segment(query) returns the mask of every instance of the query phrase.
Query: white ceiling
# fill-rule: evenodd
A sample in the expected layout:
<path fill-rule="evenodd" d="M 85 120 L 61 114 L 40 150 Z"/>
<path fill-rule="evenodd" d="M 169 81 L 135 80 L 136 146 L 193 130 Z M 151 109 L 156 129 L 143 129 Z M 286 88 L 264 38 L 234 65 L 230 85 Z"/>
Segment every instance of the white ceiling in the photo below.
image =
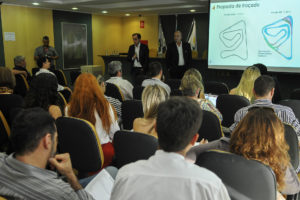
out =
<path fill-rule="evenodd" d="M 129 13 L 134 16 L 139 14 L 143 15 L 158 14 L 173 14 L 190 13 L 190 10 L 193 9 L 197 12 L 204 13 L 208 12 L 208 0 L 3 0 L 3 4 L 10 4 L 46 8 L 50 9 L 72 11 L 73 6 L 79 9 L 75 12 L 93 13 L 97 13 L 101 14 L 102 10 L 108 11 L 108 15 L 124 15 L 125 13 Z M 34 1 L 40 4 L 37 6 L 33 6 Z"/>

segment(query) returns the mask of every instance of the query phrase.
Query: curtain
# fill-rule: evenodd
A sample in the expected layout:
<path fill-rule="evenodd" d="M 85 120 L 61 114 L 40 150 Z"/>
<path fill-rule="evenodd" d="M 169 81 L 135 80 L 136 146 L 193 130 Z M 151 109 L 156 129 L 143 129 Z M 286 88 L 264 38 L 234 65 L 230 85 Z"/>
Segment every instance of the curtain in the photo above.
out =
<path fill-rule="evenodd" d="M 160 19 L 164 35 L 166 43 L 168 44 L 172 42 L 173 42 L 174 34 L 174 33 L 176 30 L 176 15 L 164 15 L 160 16 Z"/>
<path fill-rule="evenodd" d="M 180 30 L 182 33 L 182 40 L 186 42 L 187 42 L 189 38 L 188 38 L 190 33 L 191 33 L 193 23 L 194 15 L 188 14 L 177 15 L 177 30 Z"/>

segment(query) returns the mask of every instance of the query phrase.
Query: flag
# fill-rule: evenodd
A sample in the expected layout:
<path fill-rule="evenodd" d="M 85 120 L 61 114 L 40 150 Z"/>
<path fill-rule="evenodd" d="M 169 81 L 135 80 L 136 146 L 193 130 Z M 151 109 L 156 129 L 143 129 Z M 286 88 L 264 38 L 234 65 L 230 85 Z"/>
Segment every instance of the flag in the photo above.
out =
<path fill-rule="evenodd" d="M 194 18 L 191 30 L 189 36 L 188 42 L 190 43 L 192 51 L 197 51 L 197 45 L 196 30 L 196 22 Z"/>
<path fill-rule="evenodd" d="M 159 22 L 159 33 L 158 44 L 159 42 L 158 49 L 158 54 L 163 55 L 166 51 L 167 46 L 166 43 L 162 27 L 161 22 Z"/>

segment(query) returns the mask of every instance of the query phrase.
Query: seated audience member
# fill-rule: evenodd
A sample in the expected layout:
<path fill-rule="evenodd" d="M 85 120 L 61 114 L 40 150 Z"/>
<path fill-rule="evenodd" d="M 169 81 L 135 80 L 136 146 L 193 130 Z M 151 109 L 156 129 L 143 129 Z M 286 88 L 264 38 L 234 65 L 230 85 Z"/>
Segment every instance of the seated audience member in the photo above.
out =
<path fill-rule="evenodd" d="M 50 64 L 50 62 L 47 57 L 42 57 L 37 61 L 38 67 L 41 69 L 34 75 L 37 76 L 40 74 L 45 73 L 51 74 L 51 75 L 56 77 L 56 75 L 52 72 L 49 70 L 51 62 Z M 70 88 L 63 86 L 59 84 L 58 85 L 57 91 L 60 91 L 67 90 L 71 92 Z"/>
<path fill-rule="evenodd" d="M 57 146 L 57 133 L 54 119 L 46 112 L 39 108 L 34 108 L 21 111 L 12 125 L 12 132 L 10 136 L 15 152 L 9 156 L 0 153 L 0 195 L 12 199 L 28 199 L 51 200 L 64 199 L 81 200 L 94 199 L 80 185 L 73 171 L 69 153 L 55 155 Z M 50 163 L 51 168 L 55 169 L 68 180 L 67 182 L 63 181 L 56 172 L 46 169 Z"/>
<path fill-rule="evenodd" d="M 151 135 L 157 138 L 157 133 L 155 129 L 156 118 L 157 116 L 158 107 L 160 103 L 166 101 L 169 97 L 169 95 L 166 90 L 162 87 L 158 85 L 148 85 L 144 90 L 142 94 L 142 101 L 144 116 L 143 118 L 136 118 L 134 121 L 133 125 L 133 129 L 134 131 Z"/>
<path fill-rule="evenodd" d="M 108 64 L 108 72 L 111 78 L 106 81 L 108 83 L 114 84 L 119 87 L 124 96 L 125 100 L 128 100 L 133 99 L 133 95 L 132 90 L 133 90 L 133 86 L 129 81 L 122 78 L 122 63 L 119 61 L 113 61 Z"/>
<path fill-rule="evenodd" d="M 79 118 L 84 119 L 90 122 L 94 125 L 101 143 L 104 156 L 104 167 L 108 166 L 111 162 L 113 158 L 114 154 L 114 149 L 112 143 L 113 138 L 116 131 L 120 130 L 117 119 L 117 116 L 114 109 L 111 105 L 106 99 L 94 75 L 86 73 L 83 73 L 76 79 L 74 89 L 70 102 L 67 106 L 65 110 L 65 115 L 67 116 Z"/>
<path fill-rule="evenodd" d="M 204 89 L 203 85 L 195 76 L 191 75 L 184 75 L 184 76 L 181 81 L 180 89 L 184 97 L 185 96 L 186 96 L 197 101 L 200 106 L 201 109 L 212 112 L 213 113 L 218 117 L 221 122 L 223 119 L 222 115 L 216 107 L 208 100 L 204 98 L 199 97 L 201 93 Z"/>
<path fill-rule="evenodd" d="M 202 111 L 196 102 L 186 97 L 175 97 L 160 104 L 158 108 L 157 122 L 155 127 L 158 135 L 158 142 L 161 149 L 156 151 L 155 155 L 146 160 L 139 161 L 126 165 L 119 170 L 112 193 L 111 200 L 116 200 L 120 199 L 125 200 L 164 200 L 168 199 L 177 200 L 187 199 L 192 200 L 200 199 L 221 200 L 226 200 L 230 198 L 226 189 L 223 183 L 215 174 L 204 168 L 195 165 L 186 161 L 184 157 L 186 153 L 195 143 L 199 137 L 197 133 L 202 123 Z"/>
<path fill-rule="evenodd" d="M 195 160 L 198 155 L 208 150 L 217 149 L 217 150 L 228 151 L 242 156 L 248 159 L 252 159 L 257 160 L 271 167 L 275 173 L 278 185 L 278 190 L 285 194 L 297 194 L 300 190 L 300 183 L 296 173 L 292 166 L 289 164 L 288 147 L 285 141 L 283 124 L 274 112 L 273 108 L 261 107 L 252 107 L 247 114 L 238 125 L 229 139 L 224 137 L 218 140 L 206 144 L 202 144 L 194 147 L 186 154 L 188 159 Z"/>
<path fill-rule="evenodd" d="M 236 112 L 235 116 L 234 117 L 234 124 L 229 128 L 232 132 L 238 124 L 244 117 L 247 113 L 250 108 L 255 107 L 268 107 L 273 108 L 275 112 L 279 118 L 282 122 L 290 125 L 294 128 L 298 136 L 299 139 L 300 135 L 300 125 L 298 119 L 296 118 L 294 113 L 292 109 L 288 107 L 272 103 L 272 99 L 274 94 L 275 88 L 275 82 L 273 78 L 267 75 L 263 75 L 256 79 L 253 92 L 255 97 L 255 100 L 252 105 L 242 108 Z"/>
<path fill-rule="evenodd" d="M 239 83 L 237 87 L 231 90 L 230 93 L 232 95 L 236 95 L 243 96 L 249 100 L 251 103 L 254 99 L 253 92 L 254 83 L 257 78 L 261 75 L 260 71 L 257 67 L 253 66 L 251 66 L 247 68 L 243 73 Z"/>
<path fill-rule="evenodd" d="M 163 73 L 163 71 L 161 63 L 157 62 L 153 62 L 149 64 L 148 75 L 152 78 L 144 80 L 142 83 L 142 87 L 147 87 L 149 85 L 158 85 L 164 88 L 170 96 L 171 91 L 170 87 L 162 81 Z"/>
<path fill-rule="evenodd" d="M 14 59 L 14 64 L 15 66 L 12 71 L 15 75 L 18 74 L 24 75 L 26 78 L 28 82 L 30 82 L 32 78 L 30 74 L 27 70 L 26 68 L 26 64 L 25 57 L 23 56 L 16 56 Z"/>
<path fill-rule="evenodd" d="M 31 81 L 30 89 L 27 94 L 25 98 L 25 106 L 28 108 L 38 107 L 42 108 L 46 111 L 48 111 L 51 116 L 55 119 L 56 119 L 62 116 L 62 109 L 60 108 L 59 101 L 59 95 L 57 91 L 58 84 L 57 81 L 56 77 L 48 73 L 42 73 L 37 76 Z"/>
<path fill-rule="evenodd" d="M 13 93 L 13 89 L 14 89 L 16 83 L 15 81 L 15 77 L 12 72 L 9 68 L 1 67 L 0 68 L 0 110 L 1 110 L 9 125 L 10 125 L 13 120 L 14 116 L 16 115 L 17 109 L 22 108 L 24 105 L 24 101 L 22 97 Z"/>
<path fill-rule="evenodd" d="M 117 113 L 119 119 L 122 119 L 122 109 L 121 111 L 122 102 L 117 99 L 115 99 L 115 98 L 104 95 L 105 97 L 108 101 L 115 109 Z M 106 83 L 104 77 L 102 75 L 98 75 L 97 80 L 104 94 L 105 94 L 106 87 Z"/>
<path fill-rule="evenodd" d="M 204 99 L 205 97 L 205 91 L 203 79 L 201 73 L 199 72 L 200 71 L 194 68 L 191 68 L 187 70 L 184 74 L 184 76 L 191 75 L 195 77 L 196 77 L 197 80 L 201 82 L 203 86 L 203 91 L 202 89 L 199 97 Z"/>

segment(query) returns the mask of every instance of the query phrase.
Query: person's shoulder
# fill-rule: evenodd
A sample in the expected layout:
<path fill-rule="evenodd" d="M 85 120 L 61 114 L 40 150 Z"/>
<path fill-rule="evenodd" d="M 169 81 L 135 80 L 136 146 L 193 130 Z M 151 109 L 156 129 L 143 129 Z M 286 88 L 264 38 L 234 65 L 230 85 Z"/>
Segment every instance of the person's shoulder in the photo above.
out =
<path fill-rule="evenodd" d="M 280 112 L 278 111 L 283 112 L 293 113 L 294 115 L 294 111 L 290 107 L 278 104 L 273 104 L 273 106 L 275 110 L 275 111 Z"/>
<path fill-rule="evenodd" d="M 128 177 L 126 178 L 133 176 L 137 176 L 143 172 L 143 168 L 144 170 L 146 165 L 147 167 L 148 160 L 140 160 L 133 163 L 128 164 L 124 166 L 118 171 L 117 178 L 118 179 Z"/>

